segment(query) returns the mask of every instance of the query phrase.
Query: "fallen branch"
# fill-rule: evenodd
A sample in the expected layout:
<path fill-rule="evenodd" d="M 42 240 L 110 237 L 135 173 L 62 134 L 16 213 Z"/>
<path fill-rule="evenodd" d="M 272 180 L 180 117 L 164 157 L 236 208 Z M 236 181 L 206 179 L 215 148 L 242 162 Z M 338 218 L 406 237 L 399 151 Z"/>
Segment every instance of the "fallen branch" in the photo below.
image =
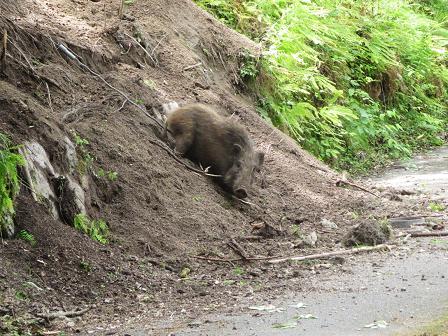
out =
<path fill-rule="evenodd" d="M 413 237 L 433 237 L 448 236 L 448 231 L 444 231 L 440 232 L 415 232 L 410 234 L 412 238 Z"/>
<path fill-rule="evenodd" d="M 419 219 L 435 217 L 434 218 L 440 217 L 444 217 L 446 215 L 440 214 L 434 214 L 430 215 L 420 215 L 410 216 L 396 217 L 392 217 L 388 219 L 391 220 L 412 220 Z"/>
<path fill-rule="evenodd" d="M 354 187 L 371 194 L 376 197 L 380 198 L 380 196 L 361 186 L 357 184 L 350 182 L 346 180 L 338 179 L 335 184 L 337 185 L 335 186 L 348 185 Z"/>
<path fill-rule="evenodd" d="M 2 51 L 0 57 L 0 71 L 4 73 L 4 72 L 6 68 L 6 61 L 7 43 L 8 39 L 7 34 L 7 30 L 5 29 L 3 33 L 2 47 Z"/>
<path fill-rule="evenodd" d="M 238 258 L 228 259 L 209 257 L 197 256 L 193 256 L 193 258 L 210 261 L 221 262 L 227 262 L 229 263 L 239 261 L 260 261 L 273 259 L 278 258 L 278 256 L 266 257 L 256 257 Z"/>
<path fill-rule="evenodd" d="M 378 245 L 370 247 L 366 247 L 356 248 L 348 250 L 343 250 L 323 253 L 303 256 L 296 256 L 271 260 L 267 262 L 274 264 L 289 261 L 299 261 L 317 259 L 325 259 L 331 257 L 340 255 L 353 254 L 372 251 L 377 251 L 386 249 L 391 250 L 392 246 L 384 244 L 380 244 L 382 245 Z"/>
<path fill-rule="evenodd" d="M 84 309 L 79 310 L 67 311 L 59 311 L 51 313 L 46 314 L 40 313 L 36 314 L 36 316 L 43 318 L 47 320 L 50 320 L 58 318 L 69 317 L 69 318 L 74 317 L 80 316 L 84 314 L 91 309 L 89 307 Z"/>
<path fill-rule="evenodd" d="M 243 248 L 236 240 L 232 238 L 230 242 L 227 243 L 228 246 L 237 254 L 244 260 L 246 260 L 248 259 L 246 251 Z"/>
<path fill-rule="evenodd" d="M 189 66 L 183 68 L 183 71 L 187 71 L 193 69 L 202 65 L 202 62 L 199 62 L 199 63 Z"/>

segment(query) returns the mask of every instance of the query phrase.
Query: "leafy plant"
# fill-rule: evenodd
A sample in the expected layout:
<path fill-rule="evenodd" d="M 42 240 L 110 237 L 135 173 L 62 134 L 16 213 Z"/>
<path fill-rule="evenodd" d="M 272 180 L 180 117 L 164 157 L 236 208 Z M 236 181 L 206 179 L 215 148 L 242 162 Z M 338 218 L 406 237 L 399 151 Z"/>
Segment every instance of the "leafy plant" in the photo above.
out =
<path fill-rule="evenodd" d="M 5 231 L 8 235 L 12 234 L 13 220 L 15 213 L 13 200 L 19 191 L 19 182 L 17 168 L 25 163 L 24 158 L 20 155 L 13 152 L 18 148 L 12 145 L 8 137 L 0 132 L 0 234 Z"/>
<path fill-rule="evenodd" d="M 29 243 L 31 246 L 35 246 L 37 243 L 37 242 L 35 238 L 31 233 L 26 230 L 21 230 L 17 235 L 18 238 L 23 240 Z"/>
<path fill-rule="evenodd" d="M 247 50 L 240 54 L 240 62 L 239 73 L 242 80 L 246 82 L 250 80 L 255 79 L 259 73 L 258 64 L 258 60 L 255 56 L 251 55 Z"/>
<path fill-rule="evenodd" d="M 78 230 L 86 234 L 94 240 L 98 241 L 102 244 L 107 244 L 109 235 L 109 228 L 104 220 L 101 219 L 97 220 L 91 220 L 84 214 L 77 214 L 74 219 L 74 227 Z"/>
<path fill-rule="evenodd" d="M 299 225 L 295 224 L 294 224 L 291 226 L 292 230 L 292 234 L 300 238 L 303 236 L 302 232 Z"/>
<path fill-rule="evenodd" d="M 233 273 L 237 276 L 241 276 L 245 274 L 246 273 L 245 270 L 241 267 L 238 266 L 234 268 Z"/>
<path fill-rule="evenodd" d="M 28 299 L 28 295 L 25 292 L 18 290 L 15 293 L 15 298 L 18 300 L 23 301 Z"/>
<path fill-rule="evenodd" d="M 89 145 L 89 140 L 85 139 L 80 136 L 74 131 L 72 131 L 72 133 L 75 143 L 76 148 L 77 148 L 81 155 L 81 159 L 78 162 L 77 171 L 78 169 L 79 174 L 83 175 L 84 174 L 91 170 L 93 164 L 94 158 L 90 153 L 87 148 L 87 145 Z"/>
<path fill-rule="evenodd" d="M 86 260 L 82 260 L 81 262 L 80 260 L 79 266 L 81 269 L 87 273 L 91 272 L 92 268 L 91 264 L 90 263 L 85 261 Z"/>
<path fill-rule="evenodd" d="M 97 174 L 100 177 L 108 177 L 106 178 L 113 182 L 114 181 L 116 181 L 118 177 L 118 173 L 115 171 L 106 171 L 102 168 L 99 168 Z"/>
<path fill-rule="evenodd" d="M 437 211 L 437 212 L 445 210 L 445 206 L 442 204 L 434 202 L 430 202 L 428 206 L 428 210 L 429 209 L 433 211 Z"/>
<path fill-rule="evenodd" d="M 356 1 L 352 0 L 315 0 L 307 1 L 273 0 L 231 1 L 195 0 L 199 5 L 208 10 L 228 25 L 263 43 L 265 51 L 256 69 L 250 62 L 241 67 L 241 76 L 251 78 L 251 88 L 258 97 L 260 114 L 295 139 L 306 149 L 321 159 L 340 169 L 349 169 L 353 172 L 360 173 L 391 160 L 410 156 L 413 151 L 442 144 L 442 134 L 448 124 L 447 92 L 448 72 L 446 65 L 448 61 L 448 44 L 447 7 L 445 1 L 379 0 Z M 249 26 L 241 22 L 251 22 Z"/>

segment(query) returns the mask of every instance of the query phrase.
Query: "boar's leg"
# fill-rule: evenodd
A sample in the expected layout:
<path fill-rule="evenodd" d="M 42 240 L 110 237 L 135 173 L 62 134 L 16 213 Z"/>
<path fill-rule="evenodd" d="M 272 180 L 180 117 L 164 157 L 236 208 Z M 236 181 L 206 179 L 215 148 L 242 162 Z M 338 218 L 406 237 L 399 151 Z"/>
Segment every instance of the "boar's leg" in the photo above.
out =
<path fill-rule="evenodd" d="M 192 144 L 192 140 L 193 140 L 192 136 L 188 136 L 188 134 L 180 134 L 182 135 L 175 136 L 175 151 L 177 154 L 184 155 L 187 153 L 190 148 Z"/>

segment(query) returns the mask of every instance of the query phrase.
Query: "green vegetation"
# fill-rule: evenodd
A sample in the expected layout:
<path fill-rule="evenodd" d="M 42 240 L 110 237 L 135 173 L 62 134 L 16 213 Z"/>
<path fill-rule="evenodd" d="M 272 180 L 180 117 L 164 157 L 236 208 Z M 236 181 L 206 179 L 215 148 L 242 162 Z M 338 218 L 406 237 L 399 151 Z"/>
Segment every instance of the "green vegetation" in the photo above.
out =
<path fill-rule="evenodd" d="M 74 131 L 72 131 L 72 134 L 74 139 L 75 145 L 79 152 L 81 156 L 81 158 L 78 162 L 77 166 L 78 174 L 83 175 L 90 171 L 92 167 L 94 160 L 94 158 L 90 153 L 87 148 L 87 145 L 89 145 L 89 141 L 88 140 L 83 138 Z"/>
<path fill-rule="evenodd" d="M 13 200 L 15 196 L 19 191 L 20 186 L 17 171 L 17 167 L 24 164 L 24 158 L 14 152 L 17 148 L 12 146 L 11 142 L 6 135 L 0 133 L 0 232 L 10 232 L 13 225 L 13 218 L 15 213 Z"/>
<path fill-rule="evenodd" d="M 77 214 L 74 219 L 74 227 L 78 230 L 86 234 L 94 240 L 98 241 L 102 244 L 107 244 L 109 235 L 109 228 L 104 220 L 101 219 L 97 220 L 90 220 L 86 215 L 82 214 Z"/>
<path fill-rule="evenodd" d="M 31 245 L 31 246 L 35 246 L 37 243 L 37 242 L 33 234 L 32 234 L 26 230 L 21 230 L 17 235 L 18 238 L 25 241 Z"/>
<path fill-rule="evenodd" d="M 448 8 L 446 0 L 369 0 L 365 1 L 345 0 L 229 0 L 195 0 L 198 4 L 212 13 L 225 23 L 264 45 L 265 50 L 259 60 L 245 52 L 240 63 L 240 75 L 247 87 L 258 98 L 260 114 L 295 139 L 306 149 L 333 167 L 359 173 L 389 160 L 408 157 L 413 151 L 443 144 L 442 135 L 448 125 L 448 69 Z"/>
<path fill-rule="evenodd" d="M 106 178 L 113 182 L 114 181 L 116 181 L 118 177 L 118 173 L 115 171 L 106 171 L 102 168 L 99 168 L 97 174 L 100 177 L 108 177 Z"/>
<path fill-rule="evenodd" d="M 28 319 L 22 318 L 15 316 L 11 316 L 6 314 L 1 316 L 0 317 L 0 335 L 17 336 L 24 336 L 41 335 L 40 331 L 40 327 L 38 325 L 38 321 L 34 319 Z"/>
<path fill-rule="evenodd" d="M 87 273 L 91 272 L 92 268 L 91 264 L 88 262 L 84 260 L 80 261 L 79 265 L 80 269 Z"/>
<path fill-rule="evenodd" d="M 241 276 L 245 274 L 247 272 L 241 267 L 238 266 L 234 268 L 233 273 L 233 274 L 237 276 Z"/>
<path fill-rule="evenodd" d="M 442 204 L 435 202 L 430 202 L 428 206 L 428 209 L 434 211 L 438 212 L 443 211 L 445 210 L 445 206 Z"/>
<path fill-rule="evenodd" d="M 430 323 L 426 326 L 421 328 L 415 328 L 419 329 L 411 332 L 399 333 L 393 334 L 396 336 L 448 336 L 448 313 L 445 313 L 445 315 L 434 321 Z"/>

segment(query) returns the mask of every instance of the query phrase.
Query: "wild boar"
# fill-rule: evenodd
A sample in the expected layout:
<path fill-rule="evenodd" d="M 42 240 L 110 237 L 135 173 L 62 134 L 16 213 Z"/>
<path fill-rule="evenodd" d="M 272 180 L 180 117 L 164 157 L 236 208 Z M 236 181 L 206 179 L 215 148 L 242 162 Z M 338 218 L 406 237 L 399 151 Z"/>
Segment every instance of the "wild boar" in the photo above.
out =
<path fill-rule="evenodd" d="M 253 181 L 254 173 L 259 170 L 264 160 L 264 152 L 254 150 L 254 145 L 245 128 L 230 118 L 223 118 L 209 107 L 199 104 L 190 104 L 172 111 L 168 116 L 166 121 L 165 132 L 169 132 L 175 141 L 175 151 L 179 154 L 189 158 L 194 161 L 201 164 L 203 168 L 210 167 L 209 171 L 214 174 L 221 175 L 223 185 L 237 197 L 242 199 L 247 197 L 247 192 Z"/>

